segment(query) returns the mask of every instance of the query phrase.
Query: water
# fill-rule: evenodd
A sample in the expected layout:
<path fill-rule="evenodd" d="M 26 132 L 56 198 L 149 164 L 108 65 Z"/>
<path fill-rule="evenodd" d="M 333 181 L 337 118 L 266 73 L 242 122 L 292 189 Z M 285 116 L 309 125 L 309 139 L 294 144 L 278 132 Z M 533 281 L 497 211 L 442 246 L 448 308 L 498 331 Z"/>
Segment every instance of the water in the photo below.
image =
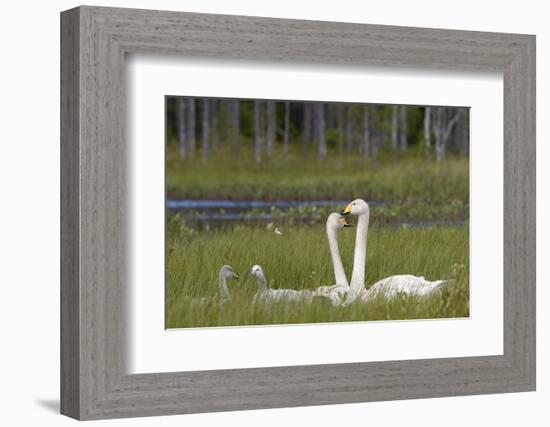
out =
<path fill-rule="evenodd" d="M 307 223 L 320 223 L 326 219 L 326 213 L 331 207 L 334 212 L 341 211 L 349 202 L 349 200 L 253 200 L 229 200 L 221 199 L 215 200 L 193 199 L 169 199 L 166 203 L 167 208 L 174 213 L 178 213 L 189 226 L 201 229 L 231 226 L 244 222 L 251 224 L 283 223 L 289 221 Z M 398 222 L 392 225 L 399 225 L 415 227 L 428 227 L 440 225 L 463 225 L 466 221 L 433 220 L 429 221 Z M 381 207 L 389 204 L 379 201 L 369 201 L 370 207 Z M 323 214 L 316 212 L 317 208 L 322 210 Z"/>
<path fill-rule="evenodd" d="M 167 208 L 173 212 L 178 212 L 188 225 L 200 228 L 235 225 L 240 222 L 255 223 L 266 223 L 278 220 L 282 222 L 288 221 L 290 216 L 295 222 L 319 222 L 319 218 L 312 214 L 316 208 L 322 208 L 333 207 L 333 211 L 340 211 L 348 204 L 348 200 L 262 200 L 226 200 L 222 199 L 216 200 L 192 199 L 169 199 L 166 203 Z M 288 215 L 290 210 L 293 210 L 291 215 Z M 381 203 L 374 202 L 375 206 Z"/>

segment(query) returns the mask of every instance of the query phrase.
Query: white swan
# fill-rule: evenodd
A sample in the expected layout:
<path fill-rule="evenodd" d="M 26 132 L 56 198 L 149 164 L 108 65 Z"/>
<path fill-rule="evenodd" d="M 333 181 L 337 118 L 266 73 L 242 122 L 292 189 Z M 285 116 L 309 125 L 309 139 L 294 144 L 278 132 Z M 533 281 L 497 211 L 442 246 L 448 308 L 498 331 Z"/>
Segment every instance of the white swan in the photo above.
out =
<path fill-rule="evenodd" d="M 229 265 L 223 265 L 219 271 L 218 278 L 218 292 L 217 299 L 208 298 L 204 297 L 199 298 L 195 298 L 191 300 L 191 305 L 204 305 L 208 304 L 212 302 L 218 302 L 221 304 L 227 303 L 231 299 L 227 283 L 227 279 L 233 279 L 238 280 L 239 276 L 234 272 L 233 268 Z"/>
<path fill-rule="evenodd" d="M 256 278 L 259 286 L 259 290 L 254 297 L 253 303 L 266 302 L 276 302 L 280 301 L 293 302 L 311 302 L 314 296 L 314 292 L 307 290 L 279 289 L 272 289 L 268 287 L 266 278 L 264 273 L 262 267 L 258 265 L 254 265 L 251 270 L 251 274 Z"/>
<path fill-rule="evenodd" d="M 363 199 L 356 199 L 347 205 L 341 215 L 353 215 L 358 216 L 358 221 L 355 246 L 353 269 L 350 287 L 346 300 L 347 303 L 353 302 L 357 298 L 366 301 L 374 295 L 381 295 L 388 298 L 401 294 L 424 296 L 428 295 L 435 290 L 441 285 L 448 282 L 448 280 L 429 281 L 422 277 L 407 275 L 394 275 L 376 282 L 369 290 L 365 289 L 365 272 L 368 230 L 370 213 L 368 204 Z"/>
<path fill-rule="evenodd" d="M 351 226 L 347 221 L 345 217 L 338 213 L 332 213 L 327 217 L 326 226 L 326 230 L 333 267 L 335 278 L 335 285 L 329 286 L 321 286 L 315 291 L 315 295 L 330 298 L 333 304 L 334 305 L 340 305 L 349 290 L 349 284 L 346 276 L 340 255 L 337 237 L 338 231 L 343 228 Z"/>

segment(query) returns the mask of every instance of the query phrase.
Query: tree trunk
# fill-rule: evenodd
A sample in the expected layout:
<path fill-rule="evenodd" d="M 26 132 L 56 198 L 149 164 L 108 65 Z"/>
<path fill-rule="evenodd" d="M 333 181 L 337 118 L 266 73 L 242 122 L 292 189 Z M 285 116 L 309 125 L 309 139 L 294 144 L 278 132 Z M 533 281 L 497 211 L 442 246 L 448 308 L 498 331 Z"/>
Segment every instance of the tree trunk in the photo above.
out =
<path fill-rule="evenodd" d="M 260 166 L 261 162 L 262 150 L 261 127 L 261 101 L 255 99 L 254 104 L 254 117 L 255 129 L 254 133 L 255 139 L 255 161 L 257 166 Z"/>
<path fill-rule="evenodd" d="M 311 103 L 307 102 L 303 104 L 304 109 L 303 112 L 303 143 L 304 157 L 307 157 L 309 142 L 310 144 L 311 132 L 311 124 L 312 120 L 311 107 Z"/>
<path fill-rule="evenodd" d="M 186 111 L 185 107 L 186 99 L 184 98 L 176 98 L 176 120 L 178 140 L 178 151 L 181 158 L 185 158 L 186 154 Z"/>
<path fill-rule="evenodd" d="M 400 109 L 400 117 L 401 121 L 400 126 L 400 148 L 403 150 L 407 148 L 408 127 L 407 112 L 407 107 L 405 106 L 401 106 Z"/>
<path fill-rule="evenodd" d="M 371 160 L 376 160 L 378 151 L 378 147 L 380 138 L 380 130 L 377 125 L 378 109 L 377 105 L 373 105 L 370 109 L 369 124 L 370 141 L 371 155 Z"/>
<path fill-rule="evenodd" d="M 274 149 L 275 136 L 276 124 L 275 120 L 276 114 L 276 106 L 275 101 L 267 101 L 267 153 L 270 157 Z"/>
<path fill-rule="evenodd" d="M 235 155 L 239 152 L 240 136 L 240 101 L 236 99 L 231 100 L 231 124 L 232 146 L 232 150 Z"/>
<path fill-rule="evenodd" d="M 209 102 L 209 107 L 211 126 L 211 136 L 210 138 L 212 142 L 212 147 L 215 153 L 219 149 L 220 145 L 218 128 L 219 124 L 219 100 L 211 99 Z"/>
<path fill-rule="evenodd" d="M 460 117 L 460 110 L 457 110 L 450 121 L 447 123 L 444 134 L 444 143 L 445 147 L 447 147 L 451 133 L 453 129 L 457 123 Z"/>
<path fill-rule="evenodd" d="M 354 130 L 353 126 L 352 107 L 348 105 L 347 108 L 346 128 L 347 138 L 347 150 L 349 154 L 353 151 L 354 141 Z"/>
<path fill-rule="evenodd" d="M 368 157 L 369 154 L 370 136 L 369 109 L 369 105 L 363 105 L 363 124 L 361 142 L 362 149 L 361 150 L 363 157 Z"/>
<path fill-rule="evenodd" d="M 339 157 L 343 157 L 344 141 L 344 108 L 342 104 L 338 104 L 338 151 Z"/>
<path fill-rule="evenodd" d="M 327 154 L 327 150 L 325 134 L 325 120 L 324 103 L 316 103 L 316 122 L 318 145 L 319 159 L 325 159 Z"/>
<path fill-rule="evenodd" d="M 190 157 L 194 159 L 196 149 L 195 136 L 195 98 L 188 98 L 187 112 L 187 139 Z"/>
<path fill-rule="evenodd" d="M 397 149 L 398 145 L 398 122 L 397 118 L 398 108 L 396 105 L 392 106 L 392 119 L 391 134 L 392 148 L 393 150 Z"/>
<path fill-rule="evenodd" d="M 201 143 L 202 159 L 204 160 L 208 159 L 209 149 L 210 111 L 209 110 L 209 99 L 202 99 L 202 126 Z"/>
<path fill-rule="evenodd" d="M 445 152 L 443 132 L 443 107 L 436 107 L 435 124 L 435 136 L 436 140 L 435 144 L 436 154 L 436 160 L 441 161 L 445 156 Z"/>
<path fill-rule="evenodd" d="M 460 112 L 460 118 L 458 126 L 459 126 L 459 137 L 460 153 L 465 156 L 469 156 L 469 110 L 463 107 Z"/>
<path fill-rule="evenodd" d="M 284 130 L 284 154 L 285 158 L 288 158 L 288 150 L 290 135 L 290 104 L 287 100 L 285 103 Z"/>
<path fill-rule="evenodd" d="M 424 117 L 424 134 L 425 146 L 426 156 L 428 156 L 430 151 L 431 143 L 431 107 L 427 106 L 426 108 L 425 106 Z"/>

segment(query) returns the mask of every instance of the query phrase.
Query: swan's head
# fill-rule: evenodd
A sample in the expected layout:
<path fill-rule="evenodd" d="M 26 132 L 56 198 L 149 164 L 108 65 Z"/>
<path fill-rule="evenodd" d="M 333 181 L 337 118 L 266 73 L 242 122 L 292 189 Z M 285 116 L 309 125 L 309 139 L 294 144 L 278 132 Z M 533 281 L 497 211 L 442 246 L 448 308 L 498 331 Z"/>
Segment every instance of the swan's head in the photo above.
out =
<path fill-rule="evenodd" d="M 254 265 L 251 270 L 251 275 L 257 278 L 262 277 L 264 277 L 264 274 L 262 269 L 261 266 L 257 265 Z"/>
<path fill-rule="evenodd" d="M 238 280 L 239 276 L 235 273 L 232 267 L 228 265 L 224 265 L 220 270 L 220 276 L 221 276 L 226 279 L 234 279 Z"/>
<path fill-rule="evenodd" d="M 339 213 L 334 212 L 329 215 L 326 222 L 326 225 L 328 229 L 339 230 L 345 227 L 351 227 L 351 223 L 348 223 L 347 218 Z"/>
<path fill-rule="evenodd" d="M 367 203 L 362 199 L 355 199 L 355 200 L 348 204 L 342 212 L 341 214 L 344 215 L 350 215 L 348 214 L 357 215 L 361 215 L 369 213 L 369 207 Z"/>

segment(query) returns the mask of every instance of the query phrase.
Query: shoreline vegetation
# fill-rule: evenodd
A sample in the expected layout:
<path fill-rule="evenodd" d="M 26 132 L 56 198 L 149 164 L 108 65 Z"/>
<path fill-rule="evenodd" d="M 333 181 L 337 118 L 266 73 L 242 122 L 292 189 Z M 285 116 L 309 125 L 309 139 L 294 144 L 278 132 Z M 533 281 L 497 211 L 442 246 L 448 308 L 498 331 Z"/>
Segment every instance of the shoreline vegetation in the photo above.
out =
<path fill-rule="evenodd" d="M 287 201 L 306 202 L 298 206 L 277 207 L 268 203 L 259 208 L 166 208 L 166 328 L 183 328 L 418 319 L 469 317 L 469 192 L 468 121 L 467 109 L 448 107 L 413 107 L 376 105 L 227 100 L 217 99 L 169 98 L 167 105 L 166 200 Z M 429 280 L 452 279 L 438 291 L 426 297 L 400 295 L 393 299 L 374 298 L 366 303 L 356 302 L 344 307 L 331 305 L 328 299 L 318 296 L 309 304 L 274 302 L 267 304 L 252 304 L 259 285 L 249 271 L 254 264 L 262 265 L 270 288 L 300 290 L 335 284 L 325 229 L 327 216 L 344 208 L 340 201 L 362 198 L 371 203 L 366 268 L 366 288 L 385 277 L 401 274 L 424 276 Z M 347 228 L 339 233 L 339 244 L 347 277 L 351 277 L 356 228 Z M 228 263 L 241 278 L 228 284 L 231 299 L 221 305 L 217 300 L 219 268 Z M 318 207 L 313 201 L 335 201 Z"/>

